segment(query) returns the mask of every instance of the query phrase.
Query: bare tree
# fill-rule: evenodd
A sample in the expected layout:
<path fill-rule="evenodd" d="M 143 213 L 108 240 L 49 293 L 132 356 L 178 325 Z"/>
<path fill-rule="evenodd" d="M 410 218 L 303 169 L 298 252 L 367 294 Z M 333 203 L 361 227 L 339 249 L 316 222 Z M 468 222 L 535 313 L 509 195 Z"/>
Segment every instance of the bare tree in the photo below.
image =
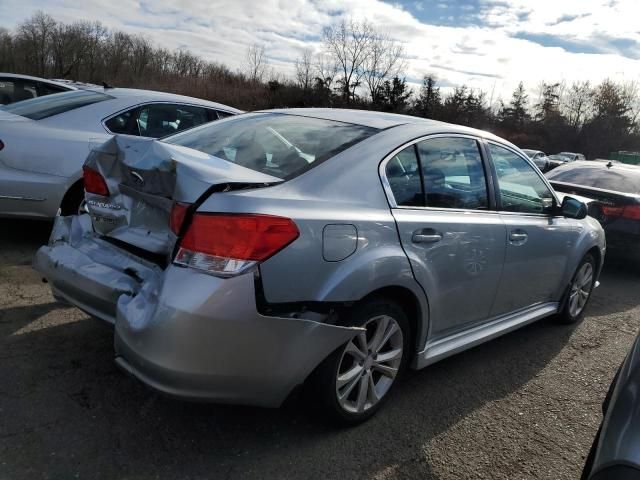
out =
<path fill-rule="evenodd" d="M 313 65 L 312 61 L 313 55 L 310 49 L 306 49 L 302 52 L 302 56 L 295 61 L 296 80 L 299 86 L 305 90 L 308 90 L 312 86 L 313 78 Z"/>
<path fill-rule="evenodd" d="M 355 97 L 355 90 L 361 84 L 361 80 L 364 74 L 364 67 L 374 36 L 374 31 L 371 25 L 366 21 L 358 22 L 351 19 L 341 21 L 338 25 L 325 28 L 323 32 L 324 43 L 327 51 L 334 59 L 340 70 L 341 76 L 337 81 L 341 86 L 341 94 L 344 100 L 350 103 Z"/>
<path fill-rule="evenodd" d="M 46 76 L 47 70 L 47 64 L 49 59 L 51 44 L 51 37 L 56 27 L 56 21 L 50 16 L 41 11 L 37 11 L 33 16 L 18 27 L 18 41 L 22 44 L 27 61 L 31 64 L 34 74 L 41 76 Z"/>
<path fill-rule="evenodd" d="M 247 48 L 245 59 L 245 68 L 249 79 L 254 82 L 261 82 L 263 79 L 267 69 L 267 61 L 265 51 L 265 46 L 254 43 Z"/>
<path fill-rule="evenodd" d="M 594 92 L 589 82 L 574 82 L 565 92 L 562 98 L 561 111 L 567 119 L 569 125 L 576 130 L 580 128 L 588 117 L 590 112 Z"/>
<path fill-rule="evenodd" d="M 374 33 L 371 38 L 368 50 L 363 63 L 364 81 L 369 91 L 370 98 L 374 104 L 379 103 L 383 86 L 387 80 L 400 75 L 402 71 L 406 68 L 406 62 L 404 58 L 404 48 L 402 44 L 397 41 L 392 39 L 388 34 L 376 34 Z"/>
<path fill-rule="evenodd" d="M 333 85 L 335 78 L 338 73 L 339 67 L 334 57 L 325 53 L 322 53 L 316 56 L 316 61 L 314 67 L 315 73 L 314 82 L 317 87 L 321 87 L 330 91 Z"/>

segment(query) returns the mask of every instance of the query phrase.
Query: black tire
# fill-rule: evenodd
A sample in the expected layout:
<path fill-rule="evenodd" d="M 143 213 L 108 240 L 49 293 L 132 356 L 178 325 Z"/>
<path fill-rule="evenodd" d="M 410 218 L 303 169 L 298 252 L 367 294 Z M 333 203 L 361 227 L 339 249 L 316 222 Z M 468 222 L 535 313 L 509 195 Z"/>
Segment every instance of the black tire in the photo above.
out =
<path fill-rule="evenodd" d="M 583 317 L 592 294 L 596 278 L 597 267 L 594 257 L 590 254 L 586 254 L 578 266 L 567 289 L 562 305 L 562 309 L 555 318 L 559 323 L 566 324 L 572 324 L 580 321 Z M 577 313 L 572 307 L 572 295 L 574 286 L 581 271 L 589 263 L 592 273 L 592 277 L 588 287 L 588 295 L 584 303 Z"/>
<path fill-rule="evenodd" d="M 351 341 L 343 345 L 336 350 L 319 365 L 311 376 L 308 385 L 309 399 L 315 404 L 319 404 L 322 409 L 333 421 L 343 426 L 355 425 L 363 422 L 372 417 L 382 406 L 386 402 L 406 367 L 411 353 L 411 330 L 405 311 L 393 300 L 386 298 L 372 298 L 357 305 L 348 312 L 349 319 L 348 323 L 342 323 L 351 326 L 360 326 L 369 325 L 367 332 L 367 339 L 374 341 L 373 334 L 377 323 L 384 320 L 374 320 L 383 317 L 389 317 L 395 321 L 401 332 L 402 356 L 394 378 L 383 381 L 391 382 L 381 398 L 361 412 L 348 411 L 341 403 L 338 398 L 338 389 L 337 385 L 339 370 L 348 361 L 345 353 Z M 374 384 L 387 376 L 379 373 L 373 365 L 365 359 L 357 365 L 365 369 L 357 382 L 357 388 L 352 387 L 357 396 L 360 381 L 367 381 L 361 378 L 370 374 Z M 384 346 L 397 349 L 397 346 L 391 347 L 391 339 L 379 346 L 382 351 Z M 379 354 L 370 353 L 372 359 L 377 358 Z M 398 337 L 395 333 L 394 340 L 398 343 Z M 351 368 L 358 368 L 354 361 Z M 353 341 L 359 341 L 357 336 Z"/>
<path fill-rule="evenodd" d="M 80 206 L 84 200 L 84 187 L 81 181 L 71 186 L 65 195 L 60 207 L 60 212 L 61 216 L 75 215 L 79 213 Z"/>

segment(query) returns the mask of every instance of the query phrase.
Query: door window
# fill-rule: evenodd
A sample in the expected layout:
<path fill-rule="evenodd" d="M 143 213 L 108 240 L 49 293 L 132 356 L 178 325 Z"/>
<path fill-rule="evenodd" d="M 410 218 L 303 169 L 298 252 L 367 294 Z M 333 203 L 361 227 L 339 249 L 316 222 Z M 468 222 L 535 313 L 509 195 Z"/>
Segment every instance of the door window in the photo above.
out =
<path fill-rule="evenodd" d="M 0 79 L 0 104 L 6 105 L 20 101 L 34 98 L 38 96 L 37 90 L 35 82 L 23 79 L 8 78 Z"/>
<path fill-rule="evenodd" d="M 179 124 L 178 120 L 179 118 L 178 105 L 170 104 L 150 104 L 140 107 L 137 120 L 138 127 L 140 135 L 145 137 L 158 138 L 166 136 L 177 132 Z"/>
<path fill-rule="evenodd" d="M 177 131 L 181 131 L 209 122 L 210 120 L 207 109 L 196 106 L 178 105 L 177 126 Z"/>
<path fill-rule="evenodd" d="M 422 172 L 425 194 L 426 206 L 438 208 L 481 209 L 488 209 L 488 202 L 486 182 L 481 156 L 477 142 L 473 139 L 460 137 L 439 137 L 422 141 L 417 144 Z"/>
<path fill-rule="evenodd" d="M 501 210 L 513 212 L 545 214 L 551 212 L 554 206 L 554 198 L 549 188 L 526 160 L 508 149 L 491 143 L 489 149 L 497 173 L 501 204 Z"/>

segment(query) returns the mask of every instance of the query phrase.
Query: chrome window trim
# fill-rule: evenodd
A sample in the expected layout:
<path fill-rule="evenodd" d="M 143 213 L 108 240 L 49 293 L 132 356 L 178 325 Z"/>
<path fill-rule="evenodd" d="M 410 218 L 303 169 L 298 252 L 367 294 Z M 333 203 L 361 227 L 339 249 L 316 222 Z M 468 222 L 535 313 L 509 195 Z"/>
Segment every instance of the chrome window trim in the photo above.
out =
<path fill-rule="evenodd" d="M 101 124 L 107 133 L 114 135 L 120 135 L 109 130 L 106 125 L 106 122 L 115 117 L 130 110 L 144 106 L 156 104 L 179 105 L 204 108 L 208 110 L 212 110 L 216 112 L 221 111 L 227 113 L 231 116 L 235 116 L 239 114 L 220 108 L 191 103 L 176 101 L 153 100 L 153 101 L 144 102 L 131 105 L 112 114 L 102 119 Z M 150 137 L 138 136 L 141 138 L 152 138 Z M 222 120 L 219 116 L 217 120 Z"/>
<path fill-rule="evenodd" d="M 403 150 L 420 142 L 428 139 L 441 138 L 464 138 L 471 139 L 481 144 L 484 138 L 468 134 L 454 133 L 438 133 L 434 134 L 428 134 L 412 140 L 395 149 L 381 160 L 378 170 L 379 176 L 389 204 L 390 208 L 394 209 L 432 211 L 471 213 L 478 213 L 483 214 L 492 213 L 496 214 L 500 212 L 489 208 L 485 210 L 477 209 L 447 208 L 441 207 L 417 206 L 399 206 L 396 201 L 392 190 L 386 175 L 386 165 L 393 157 Z M 482 161 L 482 152 L 479 144 L 478 151 Z M 487 198 L 489 201 L 489 186 L 487 186 Z M 484 161 L 483 163 L 483 171 L 484 169 Z"/>

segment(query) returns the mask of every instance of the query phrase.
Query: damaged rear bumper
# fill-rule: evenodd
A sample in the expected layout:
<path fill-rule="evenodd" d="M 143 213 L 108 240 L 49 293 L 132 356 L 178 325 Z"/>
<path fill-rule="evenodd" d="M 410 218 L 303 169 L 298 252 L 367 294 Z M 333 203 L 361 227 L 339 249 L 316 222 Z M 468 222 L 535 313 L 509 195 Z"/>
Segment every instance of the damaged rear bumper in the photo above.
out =
<path fill-rule="evenodd" d="M 278 407 L 296 385 L 300 385 L 319 363 L 334 350 L 362 329 L 335 326 L 305 319 L 262 316 L 256 309 L 253 273 L 224 279 L 171 265 L 164 270 L 96 237 L 86 216 L 58 217 L 49 245 L 38 250 L 33 266 L 47 278 L 55 295 L 75 305 L 92 315 L 115 324 L 116 363 L 147 385 L 165 394 L 186 399 Z"/>

